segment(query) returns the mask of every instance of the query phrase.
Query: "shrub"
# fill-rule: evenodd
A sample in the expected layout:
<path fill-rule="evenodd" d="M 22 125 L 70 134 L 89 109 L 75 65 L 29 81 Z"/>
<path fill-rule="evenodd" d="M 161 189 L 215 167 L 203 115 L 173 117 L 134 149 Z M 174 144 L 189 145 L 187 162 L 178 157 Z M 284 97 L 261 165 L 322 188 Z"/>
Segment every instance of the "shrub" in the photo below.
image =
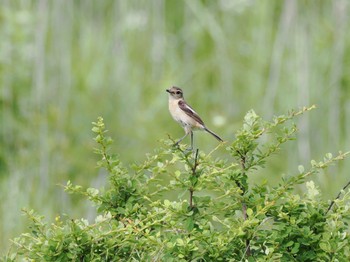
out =
<path fill-rule="evenodd" d="M 309 170 L 299 165 L 299 173 L 281 180 L 277 186 L 270 187 L 265 183 L 254 185 L 248 182 L 249 175 L 259 169 L 265 168 L 265 163 L 272 154 L 276 153 L 282 144 L 293 139 L 297 128 L 290 120 L 314 107 L 310 107 L 276 117 L 270 122 L 264 121 L 253 111 L 248 112 L 244 118 L 243 127 L 236 132 L 234 142 L 229 145 L 221 144 L 210 153 L 187 151 L 184 146 L 174 147 L 172 139 L 162 141 L 163 147 L 148 155 L 143 164 L 135 164 L 126 169 L 116 155 L 110 154 L 112 139 L 106 135 L 105 125 L 102 118 L 92 125 L 98 147 L 95 151 L 101 157 L 97 167 L 105 169 L 109 175 L 108 189 L 83 188 L 68 181 L 65 190 L 70 193 L 80 194 L 94 203 L 99 214 L 92 224 L 85 219 L 63 219 L 59 217 L 52 223 L 45 223 L 43 217 L 32 211 L 25 211 L 31 223 L 30 231 L 13 240 L 12 248 L 4 259 L 8 261 L 14 261 L 21 258 L 32 261 L 348 261 L 350 256 L 348 222 L 350 217 L 349 206 L 350 193 L 345 187 L 333 202 L 323 201 L 319 190 L 313 181 L 308 180 L 310 176 L 344 158 L 349 152 L 333 156 L 328 153 L 322 161 L 312 161 Z M 214 158 L 214 152 L 226 146 L 227 159 Z M 307 191 L 302 194 L 296 194 L 294 189 L 300 184 L 305 184 Z M 173 201 L 171 194 L 178 195 Z"/>

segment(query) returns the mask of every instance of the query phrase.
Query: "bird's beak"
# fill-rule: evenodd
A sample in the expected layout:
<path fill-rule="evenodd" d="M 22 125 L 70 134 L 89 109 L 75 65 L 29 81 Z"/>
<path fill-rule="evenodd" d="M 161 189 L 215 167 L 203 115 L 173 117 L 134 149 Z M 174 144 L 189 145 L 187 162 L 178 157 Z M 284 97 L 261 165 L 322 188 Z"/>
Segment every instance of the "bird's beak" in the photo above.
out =
<path fill-rule="evenodd" d="M 166 92 L 170 93 L 170 90 L 168 89 L 166 89 Z"/>

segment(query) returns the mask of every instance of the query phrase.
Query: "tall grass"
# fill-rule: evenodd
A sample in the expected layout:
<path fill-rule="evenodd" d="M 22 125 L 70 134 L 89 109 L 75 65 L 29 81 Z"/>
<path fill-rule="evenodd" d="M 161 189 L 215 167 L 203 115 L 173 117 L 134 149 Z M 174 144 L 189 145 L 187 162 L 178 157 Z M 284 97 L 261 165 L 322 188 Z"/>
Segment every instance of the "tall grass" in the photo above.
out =
<path fill-rule="evenodd" d="M 116 140 L 115 148 L 125 162 L 137 161 L 159 145 L 157 140 L 168 136 L 181 137 L 183 130 L 168 116 L 166 88 L 173 84 L 183 87 L 187 99 L 203 117 L 208 126 L 227 140 L 232 141 L 234 132 L 246 111 L 252 108 L 259 114 L 268 117 L 300 106 L 316 104 L 319 109 L 300 119 L 298 145 L 284 148 L 284 158 L 276 158 L 272 167 L 273 174 L 254 174 L 254 179 L 268 179 L 271 184 L 280 173 L 295 174 L 297 164 L 305 164 L 329 151 L 347 150 L 350 146 L 349 134 L 350 126 L 349 80 L 350 64 L 348 4 L 346 0 L 324 1 L 264 0 L 222 1 L 177 1 L 173 0 L 135 1 L 67 1 L 24 0 L 8 1 L 2 0 L 0 7 L 0 145 L 1 212 L 0 246 L 6 249 L 10 238 L 22 231 L 25 226 L 19 211 L 24 206 L 37 209 L 50 219 L 63 213 L 80 216 L 89 212 L 85 203 L 67 197 L 57 184 L 64 184 L 68 180 L 89 186 L 103 185 L 104 174 L 95 169 L 95 158 L 92 153 L 91 124 L 100 114 L 104 117 L 111 135 Z M 327 197 L 332 197 L 346 181 L 349 164 L 325 171 L 323 176 L 315 178 Z M 199 149 L 208 150 L 217 143 L 205 134 L 196 134 L 196 142 Z"/>

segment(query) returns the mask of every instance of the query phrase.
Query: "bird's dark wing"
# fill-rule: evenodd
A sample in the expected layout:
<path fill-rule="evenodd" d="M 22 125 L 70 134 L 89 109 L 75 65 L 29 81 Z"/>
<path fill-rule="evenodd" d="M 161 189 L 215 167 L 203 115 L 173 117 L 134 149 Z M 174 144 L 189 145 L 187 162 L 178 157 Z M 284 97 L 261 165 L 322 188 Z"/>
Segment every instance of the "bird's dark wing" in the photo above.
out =
<path fill-rule="evenodd" d="M 204 123 L 197 113 L 184 101 L 182 100 L 181 99 L 178 103 L 179 106 L 181 110 L 183 110 L 186 114 L 194 119 L 199 123 L 204 126 L 205 126 Z"/>

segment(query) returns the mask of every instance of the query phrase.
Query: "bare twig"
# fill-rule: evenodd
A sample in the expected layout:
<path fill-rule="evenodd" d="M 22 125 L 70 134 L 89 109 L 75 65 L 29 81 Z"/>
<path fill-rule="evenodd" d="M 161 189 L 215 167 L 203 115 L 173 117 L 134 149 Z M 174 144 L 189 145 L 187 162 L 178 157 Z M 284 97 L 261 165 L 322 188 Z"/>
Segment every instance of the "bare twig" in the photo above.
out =
<path fill-rule="evenodd" d="M 196 149 L 195 157 L 194 162 L 194 163 L 191 169 L 192 171 L 192 176 L 196 175 L 196 170 L 199 163 L 198 161 L 198 157 L 199 149 Z M 193 207 L 193 198 L 194 188 L 191 186 L 189 190 L 190 195 L 189 198 L 189 203 L 191 210 Z"/>
<path fill-rule="evenodd" d="M 342 193 L 342 191 L 344 191 L 350 184 L 350 180 L 342 189 L 338 194 L 336 198 L 333 200 L 332 201 L 327 210 L 326 213 L 327 214 L 330 210 L 334 204 L 337 199 L 339 199 Z"/>

